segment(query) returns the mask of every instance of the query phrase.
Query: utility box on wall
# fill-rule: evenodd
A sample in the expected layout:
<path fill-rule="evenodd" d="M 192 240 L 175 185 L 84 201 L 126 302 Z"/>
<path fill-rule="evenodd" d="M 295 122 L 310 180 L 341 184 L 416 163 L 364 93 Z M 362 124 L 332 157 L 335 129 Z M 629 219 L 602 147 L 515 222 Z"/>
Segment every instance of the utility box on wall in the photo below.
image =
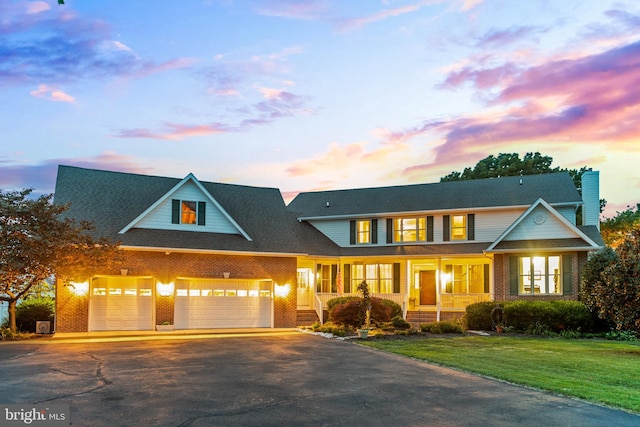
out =
<path fill-rule="evenodd" d="M 36 321 L 36 333 L 39 334 L 50 334 L 51 332 L 51 322 L 49 321 Z"/>

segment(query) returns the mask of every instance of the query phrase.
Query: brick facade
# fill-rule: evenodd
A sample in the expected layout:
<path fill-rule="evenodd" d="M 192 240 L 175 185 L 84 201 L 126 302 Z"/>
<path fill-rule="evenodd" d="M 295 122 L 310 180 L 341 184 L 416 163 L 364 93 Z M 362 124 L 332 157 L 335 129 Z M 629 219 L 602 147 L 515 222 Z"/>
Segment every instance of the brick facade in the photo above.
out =
<path fill-rule="evenodd" d="M 296 287 L 297 273 L 297 261 L 295 257 L 278 257 L 247 255 L 229 255 L 144 251 L 126 251 L 123 267 L 129 276 L 152 276 L 157 281 L 168 283 L 174 281 L 177 277 L 196 278 L 223 278 L 223 272 L 229 272 L 231 278 L 252 279 L 271 279 L 274 284 L 290 284 L 289 294 L 285 297 L 274 296 L 274 327 L 295 327 L 297 298 Z M 57 287 L 57 304 L 56 309 L 57 317 L 56 332 L 87 332 L 89 323 L 89 295 L 79 296 L 74 294 L 69 286 L 59 283 Z M 156 322 L 174 321 L 174 297 L 159 296 L 154 289 Z M 96 271 L 95 275 L 120 275 L 120 269 L 111 271 Z"/>
<path fill-rule="evenodd" d="M 562 254 L 565 256 L 572 256 L 572 281 L 571 285 L 572 293 L 565 295 L 525 295 L 511 294 L 509 281 L 510 275 L 509 255 L 497 254 L 494 257 L 494 275 L 495 293 L 494 297 L 495 301 L 506 301 L 525 300 L 538 301 L 561 300 L 577 300 L 579 295 L 580 271 L 586 262 L 588 256 L 586 252 L 571 252 Z M 513 254 L 513 256 L 518 256 L 518 254 Z"/>

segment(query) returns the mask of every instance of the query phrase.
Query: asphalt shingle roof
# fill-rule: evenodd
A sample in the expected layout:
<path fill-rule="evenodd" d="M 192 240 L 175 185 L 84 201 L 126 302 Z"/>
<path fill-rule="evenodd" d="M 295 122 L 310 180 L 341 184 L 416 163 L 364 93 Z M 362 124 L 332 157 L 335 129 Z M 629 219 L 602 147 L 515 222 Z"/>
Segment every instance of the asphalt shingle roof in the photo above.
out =
<path fill-rule="evenodd" d="M 421 212 L 428 211 L 493 207 L 528 206 L 540 197 L 550 204 L 582 203 L 581 198 L 570 176 L 566 173 L 547 174 L 495 178 L 438 183 L 313 192 L 300 193 L 287 207 L 301 218 L 315 218 L 356 215 L 373 215 L 379 213 Z"/>
<path fill-rule="evenodd" d="M 182 179 L 89 169 L 60 165 L 58 171 L 54 201 L 58 204 L 72 203 L 65 216 L 83 220 L 92 220 L 96 228 L 95 234 L 119 241 L 124 245 L 154 247 L 277 253 L 305 253 L 297 239 L 294 231 L 298 223 L 288 211 L 278 189 L 216 183 L 200 181 L 202 185 L 252 239 L 248 241 L 240 235 L 133 228 L 123 234 L 117 233 L 179 183 Z"/>

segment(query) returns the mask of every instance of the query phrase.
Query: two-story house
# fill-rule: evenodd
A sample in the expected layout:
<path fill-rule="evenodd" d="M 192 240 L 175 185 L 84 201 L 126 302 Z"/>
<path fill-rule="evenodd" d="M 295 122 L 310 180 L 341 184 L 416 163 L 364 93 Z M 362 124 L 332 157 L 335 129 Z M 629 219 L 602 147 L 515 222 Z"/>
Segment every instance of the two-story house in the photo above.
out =
<path fill-rule="evenodd" d="M 415 323 L 460 317 L 469 304 L 482 301 L 524 299 L 577 299 L 580 270 L 590 252 L 604 245 L 599 232 L 599 174 L 591 171 L 583 175 L 582 199 L 568 173 L 562 173 L 416 185 L 301 193 L 290 203 L 289 208 L 306 227 L 320 232 L 334 244 L 321 248 L 308 248 L 309 255 L 298 258 L 298 305 L 300 309 L 313 307 L 320 315 L 327 301 L 340 294 L 351 294 L 364 279 L 374 295 L 398 302 L 404 309 L 407 319 Z M 576 212 L 582 207 L 583 225 L 576 225 Z"/>
<path fill-rule="evenodd" d="M 120 271 L 96 271 L 92 277 L 77 277 L 73 283 L 57 283 L 57 332 L 76 332 L 110 330 L 152 330 L 157 323 L 170 322 L 177 329 L 260 327 L 294 327 L 304 319 L 324 320 L 327 301 L 337 295 L 353 294 L 358 284 L 366 280 L 373 294 L 398 302 L 411 322 L 418 323 L 464 315 L 465 306 L 477 301 L 521 299 L 577 299 L 580 269 L 589 253 L 603 245 L 598 228 L 599 205 L 598 172 L 585 172 L 581 197 L 567 173 L 444 183 L 301 193 L 286 207 L 278 189 L 203 182 L 191 174 L 181 179 L 59 166 L 54 203 L 71 203 L 67 216 L 95 222 L 96 234 L 118 240 L 126 258 Z M 585 223 L 576 225 L 576 213 L 581 206 Z"/>

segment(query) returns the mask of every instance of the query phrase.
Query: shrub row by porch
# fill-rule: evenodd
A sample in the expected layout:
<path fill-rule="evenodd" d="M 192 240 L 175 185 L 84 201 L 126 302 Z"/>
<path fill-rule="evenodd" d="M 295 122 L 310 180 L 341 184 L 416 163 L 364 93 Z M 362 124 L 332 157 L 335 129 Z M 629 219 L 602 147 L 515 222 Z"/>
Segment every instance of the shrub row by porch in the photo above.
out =
<path fill-rule="evenodd" d="M 352 296 L 347 297 L 340 297 L 331 299 L 327 303 L 327 307 L 329 311 L 329 320 L 334 323 L 350 327 L 357 328 L 364 324 L 364 308 L 362 307 L 363 301 L 362 297 Z M 371 323 L 378 324 L 385 322 L 389 322 L 391 319 L 402 315 L 402 309 L 399 305 L 392 301 L 373 297 L 371 300 Z"/>
<path fill-rule="evenodd" d="M 590 332 L 593 328 L 593 319 L 590 311 L 581 301 L 520 301 L 506 302 L 482 302 L 469 305 L 466 310 L 466 324 L 468 329 L 483 330 L 492 330 L 491 312 L 497 305 L 503 309 L 505 325 L 519 331 L 525 331 L 536 325 L 546 327 L 549 331 L 560 332 L 564 330 Z"/>

